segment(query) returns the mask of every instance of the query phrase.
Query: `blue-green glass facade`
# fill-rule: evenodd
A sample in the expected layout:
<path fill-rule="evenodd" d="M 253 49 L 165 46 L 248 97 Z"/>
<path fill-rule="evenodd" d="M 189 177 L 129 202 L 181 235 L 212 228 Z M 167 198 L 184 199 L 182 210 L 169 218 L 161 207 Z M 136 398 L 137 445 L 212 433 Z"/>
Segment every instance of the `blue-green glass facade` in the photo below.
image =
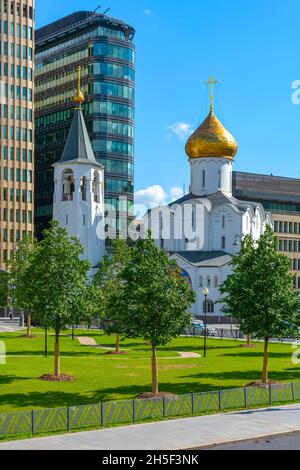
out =
<path fill-rule="evenodd" d="M 89 12 L 77 12 L 36 31 L 36 88 L 35 92 L 36 114 L 36 209 L 35 214 L 36 234 L 39 238 L 52 216 L 53 176 L 52 164 L 60 158 L 68 133 L 73 114 L 74 105 L 73 100 L 77 85 L 77 68 L 81 65 L 82 83 L 81 87 L 85 96 L 84 113 L 86 123 L 96 158 L 105 168 L 105 196 L 107 207 L 107 237 L 114 238 L 115 233 L 125 235 L 133 216 L 134 164 L 134 150 L 135 80 L 135 48 L 133 43 L 134 29 L 119 21 L 100 14 L 93 14 Z M 115 218 L 109 208 L 114 208 L 116 212 Z"/>

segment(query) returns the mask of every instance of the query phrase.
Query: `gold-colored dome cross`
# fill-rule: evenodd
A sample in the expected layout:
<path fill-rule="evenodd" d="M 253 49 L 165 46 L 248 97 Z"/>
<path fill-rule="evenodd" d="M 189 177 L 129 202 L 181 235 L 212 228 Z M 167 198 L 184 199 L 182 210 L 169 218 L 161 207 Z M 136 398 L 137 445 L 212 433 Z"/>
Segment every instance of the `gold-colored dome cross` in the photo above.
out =
<path fill-rule="evenodd" d="M 213 111 L 214 107 L 214 85 L 218 84 L 219 82 L 215 80 L 213 76 L 212 77 L 211 76 L 209 80 L 210 81 L 204 82 L 210 86 L 210 110 Z"/>
<path fill-rule="evenodd" d="M 78 104 L 79 104 L 79 108 L 84 101 L 84 96 L 81 90 L 81 67 L 79 64 L 78 69 L 78 78 L 77 93 L 75 97 L 74 98 L 74 102 Z"/>

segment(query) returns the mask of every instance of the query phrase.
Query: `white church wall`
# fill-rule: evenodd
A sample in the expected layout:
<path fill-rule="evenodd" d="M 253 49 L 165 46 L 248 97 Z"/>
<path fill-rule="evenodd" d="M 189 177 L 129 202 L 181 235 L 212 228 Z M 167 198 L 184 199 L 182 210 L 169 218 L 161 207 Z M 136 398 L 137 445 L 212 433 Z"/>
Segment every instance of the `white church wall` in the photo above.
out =
<path fill-rule="evenodd" d="M 229 254 L 233 254 L 235 250 L 234 244 L 236 239 L 236 235 L 242 235 L 242 214 L 238 212 L 232 207 L 228 204 L 222 206 L 218 206 L 212 211 L 210 219 L 211 231 L 211 250 L 217 251 L 221 250 L 226 252 Z"/>
<path fill-rule="evenodd" d="M 193 194 L 198 195 L 212 194 L 220 190 L 227 195 L 232 195 L 232 162 L 230 159 L 211 157 L 209 158 L 190 158 L 191 176 L 191 181 L 190 190 Z"/>

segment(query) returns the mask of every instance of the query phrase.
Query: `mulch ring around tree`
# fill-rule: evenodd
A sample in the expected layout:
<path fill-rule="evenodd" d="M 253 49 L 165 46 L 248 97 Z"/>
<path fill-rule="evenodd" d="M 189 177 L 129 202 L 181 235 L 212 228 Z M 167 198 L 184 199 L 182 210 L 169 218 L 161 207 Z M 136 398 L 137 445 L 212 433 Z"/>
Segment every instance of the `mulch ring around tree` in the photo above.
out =
<path fill-rule="evenodd" d="M 48 382 L 72 382 L 75 380 L 73 376 L 65 375 L 56 376 L 51 374 L 46 374 L 38 378 L 40 379 L 40 380 Z"/>
<path fill-rule="evenodd" d="M 151 392 L 145 392 L 135 397 L 138 399 L 142 399 L 161 398 L 178 398 L 178 396 L 172 393 L 168 392 L 160 392 L 157 394 L 155 394 Z"/>
<path fill-rule="evenodd" d="M 245 385 L 245 387 L 258 387 L 262 388 L 267 387 L 271 385 L 281 385 L 281 382 L 273 380 L 270 380 L 266 382 L 262 382 L 261 380 L 258 381 L 250 382 Z"/>

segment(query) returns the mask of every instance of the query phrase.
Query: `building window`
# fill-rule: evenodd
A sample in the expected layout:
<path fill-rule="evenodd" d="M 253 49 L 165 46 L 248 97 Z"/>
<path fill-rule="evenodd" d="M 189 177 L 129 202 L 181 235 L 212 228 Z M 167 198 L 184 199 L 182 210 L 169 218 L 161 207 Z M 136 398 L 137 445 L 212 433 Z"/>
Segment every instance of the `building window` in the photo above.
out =
<path fill-rule="evenodd" d="M 206 306 L 205 305 L 205 301 L 204 301 L 203 305 L 203 309 L 205 312 L 205 307 L 206 307 L 206 312 L 209 313 L 214 313 L 214 302 L 211 300 L 207 300 Z"/>
<path fill-rule="evenodd" d="M 86 223 L 86 216 L 87 215 L 83 214 L 83 224 L 85 227 Z"/>
<path fill-rule="evenodd" d="M 205 188 L 206 182 L 206 175 L 204 169 L 202 172 L 202 187 Z"/>
<path fill-rule="evenodd" d="M 226 241 L 225 237 L 222 237 L 221 242 L 221 249 L 225 249 L 226 247 Z"/>
<path fill-rule="evenodd" d="M 203 276 L 199 276 L 199 286 L 200 288 L 203 287 Z"/>
<path fill-rule="evenodd" d="M 215 276 L 214 281 L 214 287 L 217 288 L 218 288 L 219 285 L 218 276 Z"/>
<path fill-rule="evenodd" d="M 66 214 L 66 225 L 68 225 L 69 219 L 68 214 Z"/>

